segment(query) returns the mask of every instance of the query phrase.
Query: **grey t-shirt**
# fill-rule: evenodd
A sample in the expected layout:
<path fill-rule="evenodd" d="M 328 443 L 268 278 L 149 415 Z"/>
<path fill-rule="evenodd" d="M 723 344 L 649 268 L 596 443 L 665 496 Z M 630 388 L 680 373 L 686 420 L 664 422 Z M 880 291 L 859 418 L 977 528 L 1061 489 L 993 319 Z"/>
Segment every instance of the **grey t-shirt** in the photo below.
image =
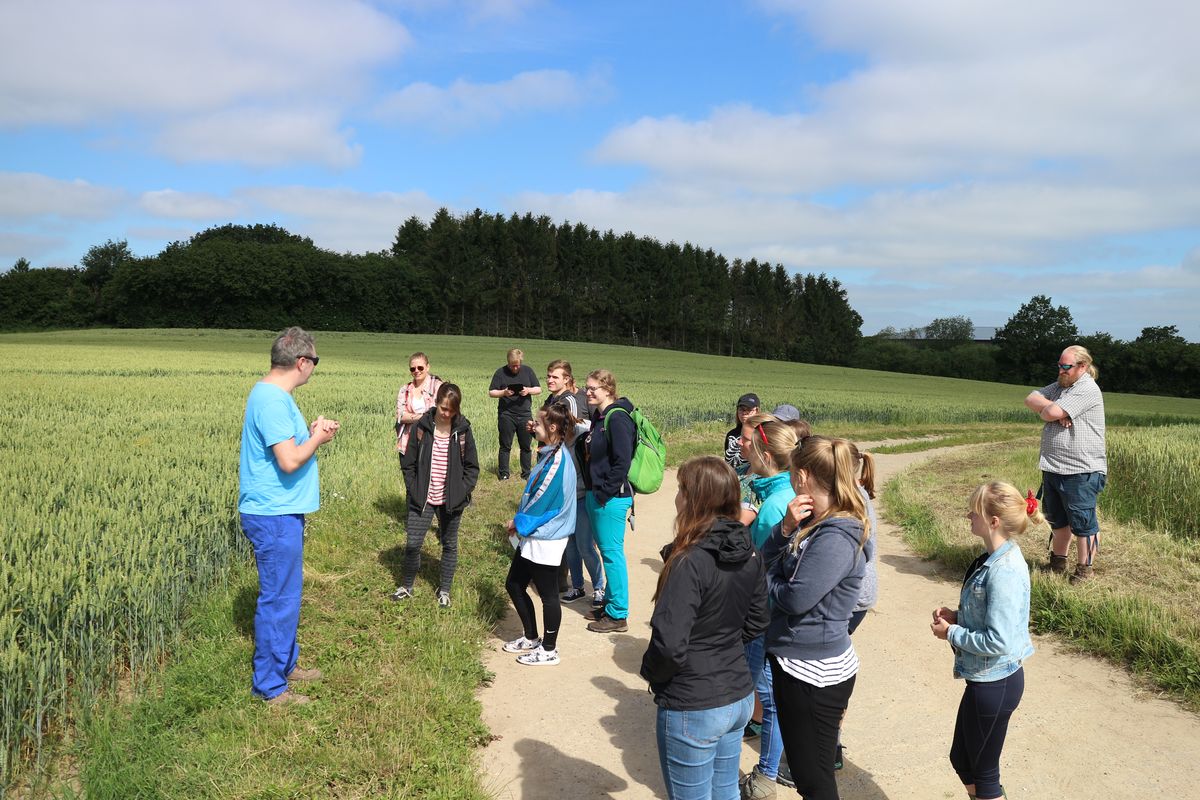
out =
<path fill-rule="evenodd" d="M 1076 383 L 1065 389 L 1055 383 L 1040 389 L 1039 393 L 1059 406 L 1071 419 L 1072 427 L 1065 427 L 1057 421 L 1047 422 L 1044 426 L 1041 437 L 1039 468 L 1044 471 L 1064 475 L 1098 472 L 1106 474 L 1105 423 L 1103 399 L 1099 387 L 1089 374 L 1085 373 Z"/>

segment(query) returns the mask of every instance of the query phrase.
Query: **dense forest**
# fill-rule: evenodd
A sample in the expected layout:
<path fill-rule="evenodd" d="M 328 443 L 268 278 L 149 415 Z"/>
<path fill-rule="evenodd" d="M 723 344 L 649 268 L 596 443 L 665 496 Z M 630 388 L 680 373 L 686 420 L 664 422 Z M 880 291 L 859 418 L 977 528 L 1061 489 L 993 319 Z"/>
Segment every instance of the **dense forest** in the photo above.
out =
<path fill-rule="evenodd" d="M 460 334 L 618 343 L 730 355 L 1033 384 L 1049 383 L 1062 345 L 1076 341 L 1090 348 L 1102 370 L 1101 385 L 1110 390 L 1200 397 L 1200 345 L 1186 343 L 1174 326 L 1147 327 L 1135 341 L 1123 342 L 1103 333 L 1081 336 L 1067 308 L 1038 295 L 1022 306 L 990 342 L 971 341 L 972 321 L 961 316 L 932 321 L 926 328 L 861 336 L 862 321 L 839 281 L 824 274 L 791 274 L 783 265 L 727 258 L 711 249 L 594 229 L 580 223 L 555 224 L 546 216 L 469 213 L 458 218 L 442 208 L 428 224 L 414 216 L 400 225 L 390 250 L 359 255 L 332 253 L 275 225 L 227 225 L 211 228 L 148 257 L 135 257 L 124 240 L 93 246 L 75 268 L 33 268 L 23 257 L 0 277 L 0 330 L 22 330 L 98 326 L 280 329 L 294 323 L 316 330 Z"/>

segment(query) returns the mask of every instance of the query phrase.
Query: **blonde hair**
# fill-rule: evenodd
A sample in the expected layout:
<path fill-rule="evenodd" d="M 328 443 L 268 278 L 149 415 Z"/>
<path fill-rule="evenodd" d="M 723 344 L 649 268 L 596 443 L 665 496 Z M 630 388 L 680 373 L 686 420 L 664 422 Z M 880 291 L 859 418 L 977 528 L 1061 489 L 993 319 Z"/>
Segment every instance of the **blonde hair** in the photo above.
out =
<path fill-rule="evenodd" d="M 522 350 L 518 348 L 512 348 L 507 353 L 506 360 L 510 362 L 514 360 L 523 361 L 524 359 L 524 354 Z"/>
<path fill-rule="evenodd" d="M 787 471 L 790 466 L 790 458 L 799 441 L 795 428 L 788 423 L 779 420 L 771 414 L 761 412 L 748 417 L 743 423 L 743 427 L 749 426 L 753 429 L 755 435 L 751 437 L 751 447 L 758 458 L 772 466 L 779 472 Z"/>
<path fill-rule="evenodd" d="M 587 377 L 597 382 L 614 400 L 618 397 L 617 390 L 617 383 L 615 377 L 612 372 L 606 369 L 597 369 L 589 373 Z"/>
<path fill-rule="evenodd" d="M 696 543 L 706 535 L 718 518 L 737 520 L 740 512 L 741 491 L 736 473 L 723 459 L 715 456 L 698 456 L 685 461 L 679 468 L 677 474 L 678 486 L 684 502 L 675 520 L 673 546 L 658 579 L 653 600 L 657 600 L 674 563 Z"/>
<path fill-rule="evenodd" d="M 1069 345 L 1063 352 L 1072 352 L 1077 363 L 1082 363 L 1087 365 L 1087 371 L 1093 380 L 1098 380 L 1099 372 L 1089 351 L 1083 345 Z"/>
<path fill-rule="evenodd" d="M 1024 533 L 1030 525 L 1040 525 L 1046 520 L 1035 503 L 1033 513 L 1028 513 L 1028 497 L 1024 496 L 1011 484 L 999 480 L 979 485 L 973 494 L 968 504 L 969 510 L 989 520 L 996 516 L 1006 537 Z"/>
<path fill-rule="evenodd" d="M 408 360 L 410 365 L 414 360 L 421 359 L 428 366 L 430 362 L 427 356 L 424 352 L 419 351 L 414 353 L 410 356 Z"/>
<path fill-rule="evenodd" d="M 873 535 L 863 495 L 859 490 L 859 462 L 861 457 L 856 446 L 847 439 L 815 436 L 805 437 L 791 455 L 792 481 L 803 469 L 809 478 L 830 495 L 830 507 L 820 515 L 812 517 L 792 538 L 789 546 L 795 552 L 801 543 L 821 521 L 835 517 L 843 517 L 859 520 L 863 531 L 860 547 Z"/>
<path fill-rule="evenodd" d="M 864 451 L 860 451 L 855 443 L 850 443 L 853 455 L 856 461 L 860 463 L 861 469 L 859 476 L 859 482 L 871 500 L 876 498 L 875 485 L 875 468 L 874 459 L 871 453 Z"/>

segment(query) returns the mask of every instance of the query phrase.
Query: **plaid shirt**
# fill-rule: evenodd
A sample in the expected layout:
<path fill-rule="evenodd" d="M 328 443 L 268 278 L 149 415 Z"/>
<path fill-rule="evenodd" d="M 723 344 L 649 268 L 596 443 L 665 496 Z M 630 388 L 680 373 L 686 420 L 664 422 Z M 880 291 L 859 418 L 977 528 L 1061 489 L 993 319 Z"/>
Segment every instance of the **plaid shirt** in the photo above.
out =
<path fill-rule="evenodd" d="M 1089 374 L 1084 373 L 1075 384 L 1065 389 L 1055 383 L 1038 390 L 1042 395 L 1059 406 L 1070 418 L 1072 427 L 1064 427 L 1057 421 L 1047 422 L 1042 430 L 1039 467 L 1043 471 L 1064 475 L 1098 472 L 1106 474 L 1105 425 L 1103 398 L 1098 386 Z"/>

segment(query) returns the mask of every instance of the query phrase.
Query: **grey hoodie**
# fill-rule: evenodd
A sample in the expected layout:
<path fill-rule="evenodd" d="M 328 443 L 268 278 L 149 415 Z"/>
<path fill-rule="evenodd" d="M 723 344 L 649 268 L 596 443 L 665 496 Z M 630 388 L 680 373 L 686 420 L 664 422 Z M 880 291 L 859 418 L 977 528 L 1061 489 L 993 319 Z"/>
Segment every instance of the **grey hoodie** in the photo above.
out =
<path fill-rule="evenodd" d="M 767 652 L 778 656 L 806 660 L 830 658 L 840 655 L 850 647 L 848 621 L 859 598 L 865 569 L 865 557 L 861 546 L 862 526 L 859 521 L 843 517 L 832 517 L 818 524 L 794 554 L 779 524 L 774 528 L 761 551 L 767 566 L 766 581 L 773 612 L 766 636 Z"/>

